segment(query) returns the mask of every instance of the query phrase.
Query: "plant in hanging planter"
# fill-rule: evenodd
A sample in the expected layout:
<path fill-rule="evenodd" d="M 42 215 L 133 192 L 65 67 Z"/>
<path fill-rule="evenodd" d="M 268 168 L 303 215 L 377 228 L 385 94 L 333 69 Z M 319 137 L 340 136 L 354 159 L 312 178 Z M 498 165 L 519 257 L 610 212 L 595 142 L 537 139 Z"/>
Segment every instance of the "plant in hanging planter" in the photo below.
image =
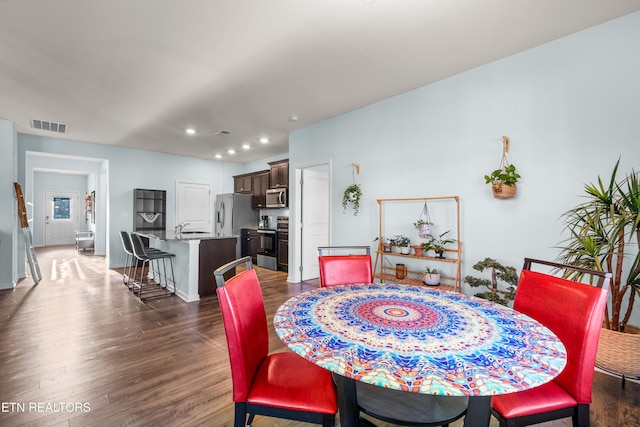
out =
<path fill-rule="evenodd" d="M 433 286 L 439 285 L 441 276 L 437 269 L 431 268 L 428 264 L 423 272 L 423 280 L 426 285 Z"/>
<path fill-rule="evenodd" d="M 640 335 L 628 333 L 633 331 L 637 333 L 637 328 L 628 324 L 634 305 L 636 294 L 640 295 L 640 175 L 633 170 L 619 181 L 616 177 L 620 160 L 617 160 L 608 183 L 604 185 L 599 175 L 597 184 L 590 183 L 585 185 L 587 201 L 564 213 L 565 225 L 571 236 L 561 244 L 560 262 L 571 265 L 611 273 L 612 277 L 609 290 L 609 304 L 605 312 L 604 327 L 602 331 L 596 361 L 596 365 L 608 370 L 629 376 L 640 376 Z M 569 274 L 568 278 L 578 280 L 582 277 L 578 274 Z M 624 348 L 612 349 L 616 345 L 623 342 Z M 623 355 L 635 354 L 635 360 Z"/>
<path fill-rule="evenodd" d="M 493 259 L 489 258 L 485 258 L 484 260 L 477 263 L 473 266 L 473 269 L 482 272 L 486 269 L 491 269 L 491 280 L 470 276 L 466 276 L 464 281 L 473 287 L 477 287 L 484 286 L 490 290 L 476 293 L 475 296 L 485 299 L 507 306 L 509 301 L 513 301 L 518 280 L 518 276 L 515 267 L 505 266 Z M 506 290 L 499 289 L 498 284 L 498 280 L 505 282 L 509 285 Z"/>
<path fill-rule="evenodd" d="M 431 234 L 433 226 L 433 223 L 427 219 L 427 220 L 421 218 L 417 220 L 417 221 L 413 223 L 414 226 L 418 231 L 419 236 L 423 238 L 428 238 Z"/>
<path fill-rule="evenodd" d="M 521 177 L 516 171 L 515 165 L 511 164 L 501 165 L 501 168 L 495 170 L 489 175 L 485 175 L 484 177 L 487 184 L 491 184 L 493 193 L 495 198 L 511 198 L 515 196 L 517 187 L 516 184 Z"/>
<path fill-rule="evenodd" d="M 436 253 L 436 258 L 444 258 L 445 246 L 452 243 L 456 242 L 455 239 L 444 237 L 452 230 L 448 230 L 437 237 L 432 236 L 429 243 Z"/>
<path fill-rule="evenodd" d="M 352 206 L 354 211 L 354 215 L 358 215 L 360 205 L 360 201 L 362 194 L 360 184 L 352 184 L 345 190 L 343 194 L 342 205 L 344 213 L 346 213 L 349 202 Z"/>

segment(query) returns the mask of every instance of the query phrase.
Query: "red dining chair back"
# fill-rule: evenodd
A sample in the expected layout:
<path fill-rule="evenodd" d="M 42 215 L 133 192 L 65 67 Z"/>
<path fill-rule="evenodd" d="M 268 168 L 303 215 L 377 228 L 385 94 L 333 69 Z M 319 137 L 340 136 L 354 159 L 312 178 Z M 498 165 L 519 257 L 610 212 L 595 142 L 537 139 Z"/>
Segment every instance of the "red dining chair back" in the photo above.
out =
<path fill-rule="evenodd" d="M 345 284 L 372 283 L 373 279 L 372 270 L 372 265 L 369 246 L 332 246 L 330 247 L 318 247 L 318 255 L 320 278 L 320 287 L 326 287 Z M 339 251 L 341 254 L 328 255 Z M 365 252 L 356 254 L 352 252 Z M 344 255 L 344 251 L 350 252 Z"/>
<path fill-rule="evenodd" d="M 565 368 L 553 381 L 532 389 L 517 393 L 494 396 L 492 400 L 493 414 L 499 421 L 501 427 L 510 426 L 523 426 L 572 416 L 574 426 L 585 427 L 589 425 L 589 406 L 591 399 L 596 354 L 606 303 L 611 274 L 545 261 L 525 259 L 525 264 L 520 277 L 514 301 L 514 309 L 535 319 L 551 330 L 563 343 L 567 352 L 567 363 Z M 580 278 L 586 275 L 590 275 L 599 280 L 596 286 L 530 270 L 533 262 L 552 267 L 557 271 L 563 270 Z"/>
<path fill-rule="evenodd" d="M 262 415 L 319 424 L 329 427 L 334 425 L 337 408 L 337 400 L 335 388 L 330 372 L 315 365 L 290 351 L 268 354 L 268 331 L 266 314 L 260 284 L 255 270 L 252 266 L 250 256 L 227 263 L 214 271 L 217 287 L 217 292 L 227 341 L 233 388 L 233 399 L 235 403 L 234 427 L 250 425 L 255 415 Z M 225 273 L 243 264 L 246 269 L 225 281 Z"/>

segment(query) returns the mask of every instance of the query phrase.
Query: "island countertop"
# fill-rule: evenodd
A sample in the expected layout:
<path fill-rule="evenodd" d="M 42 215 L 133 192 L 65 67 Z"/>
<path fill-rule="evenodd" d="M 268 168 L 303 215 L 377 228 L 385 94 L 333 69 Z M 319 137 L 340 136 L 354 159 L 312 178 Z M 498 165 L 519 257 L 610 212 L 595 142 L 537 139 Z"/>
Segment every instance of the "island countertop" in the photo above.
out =
<path fill-rule="evenodd" d="M 222 236 L 211 233 L 197 232 L 188 232 L 176 233 L 170 230 L 150 230 L 148 231 L 135 231 L 134 233 L 146 238 L 163 240 L 168 241 L 186 241 L 203 240 L 226 239 L 231 239 L 229 238 L 237 239 L 237 236 Z"/>
<path fill-rule="evenodd" d="M 183 233 L 179 235 L 172 231 L 150 230 L 132 232 L 142 237 L 149 239 L 149 246 L 169 253 L 173 255 L 172 261 L 174 274 L 176 282 L 176 295 L 187 302 L 196 301 L 203 297 L 215 294 L 216 286 L 214 276 L 215 269 L 235 259 L 238 242 L 238 236 L 221 236 L 211 233 Z"/>

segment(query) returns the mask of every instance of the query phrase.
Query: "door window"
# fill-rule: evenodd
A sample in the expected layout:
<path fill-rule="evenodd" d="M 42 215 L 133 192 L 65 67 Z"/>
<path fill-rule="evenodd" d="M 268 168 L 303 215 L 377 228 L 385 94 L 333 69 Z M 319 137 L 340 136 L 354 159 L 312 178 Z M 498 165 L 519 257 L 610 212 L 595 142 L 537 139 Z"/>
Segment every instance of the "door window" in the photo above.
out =
<path fill-rule="evenodd" d="M 71 199 L 67 197 L 53 197 L 53 220 L 67 220 L 71 219 Z"/>

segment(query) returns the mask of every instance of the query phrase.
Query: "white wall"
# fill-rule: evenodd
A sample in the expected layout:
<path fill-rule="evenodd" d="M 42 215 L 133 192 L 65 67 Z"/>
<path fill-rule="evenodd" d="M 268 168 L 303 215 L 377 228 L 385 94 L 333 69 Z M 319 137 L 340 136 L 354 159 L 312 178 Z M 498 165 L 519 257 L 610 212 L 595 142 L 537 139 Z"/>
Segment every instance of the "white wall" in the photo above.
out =
<path fill-rule="evenodd" d="M 638 12 L 404 94 L 293 132 L 290 136 L 290 161 L 293 168 L 302 164 L 329 159 L 333 160 L 332 207 L 332 245 L 372 243 L 378 232 L 377 198 L 446 196 L 461 196 L 462 214 L 463 274 L 477 274 L 471 266 L 489 256 L 520 270 L 524 256 L 554 260 L 558 252 L 555 248 L 563 238 L 562 213 L 579 203 L 584 183 L 597 180 L 598 174 L 607 177 L 620 156 L 622 172 L 640 169 L 640 48 L 640 16 Z M 516 165 L 522 176 L 516 198 L 511 200 L 495 200 L 483 176 L 498 167 L 502 150 L 502 134 L 511 137 L 510 161 Z M 359 216 L 342 213 L 341 200 L 344 189 L 352 183 L 352 162 L 362 164 L 362 174 L 355 179 L 364 189 Z M 407 222 L 414 222 L 420 214 L 407 211 Z M 290 266 L 299 265 L 294 255 L 298 251 L 291 251 Z"/>

